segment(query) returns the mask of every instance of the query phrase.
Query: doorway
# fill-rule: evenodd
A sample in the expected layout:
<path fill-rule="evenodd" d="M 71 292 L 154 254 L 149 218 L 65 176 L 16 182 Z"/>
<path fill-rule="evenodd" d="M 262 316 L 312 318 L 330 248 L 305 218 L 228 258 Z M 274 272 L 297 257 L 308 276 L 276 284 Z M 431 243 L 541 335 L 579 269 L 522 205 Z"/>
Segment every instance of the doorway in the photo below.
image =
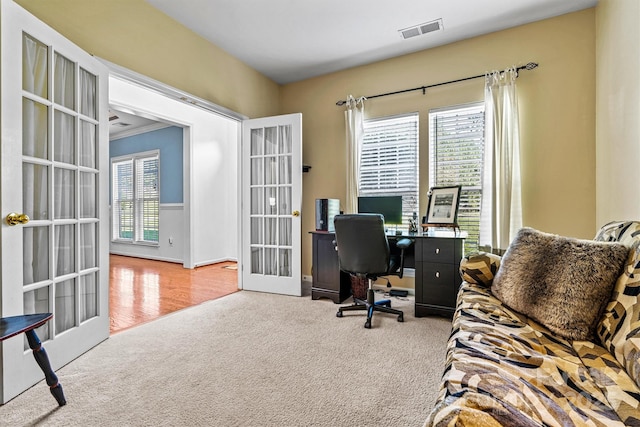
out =
<path fill-rule="evenodd" d="M 113 334 L 175 311 L 238 291 L 237 256 L 234 252 L 236 240 L 230 240 L 208 241 L 215 251 L 198 252 L 199 237 L 214 229 L 217 237 L 223 234 L 217 229 L 215 221 L 209 221 L 207 231 L 200 228 L 196 236 L 192 235 L 193 223 L 199 221 L 197 210 L 218 193 L 217 209 L 208 213 L 234 214 L 227 207 L 236 205 L 224 202 L 227 182 L 220 182 L 220 187 L 216 189 L 216 170 L 236 162 L 235 152 L 227 147 L 237 147 L 238 133 L 232 131 L 237 122 L 199 109 L 140 86 L 111 76 L 110 81 L 110 110 L 109 114 L 110 158 L 118 165 L 124 157 L 137 155 L 141 152 L 158 152 L 159 218 L 155 238 L 138 240 L 125 233 L 123 238 L 112 229 L 110 240 L 110 330 Z M 193 164 L 212 156 L 224 156 L 227 150 L 233 155 L 227 162 L 214 159 L 204 171 Z M 120 209 L 114 212 L 116 203 L 110 194 L 112 224 L 119 223 Z M 201 201 L 193 193 L 205 186 L 210 195 Z M 110 174 L 116 175 L 113 165 Z M 195 174 L 200 181 L 194 184 Z M 117 185 L 112 177 L 111 186 Z"/>

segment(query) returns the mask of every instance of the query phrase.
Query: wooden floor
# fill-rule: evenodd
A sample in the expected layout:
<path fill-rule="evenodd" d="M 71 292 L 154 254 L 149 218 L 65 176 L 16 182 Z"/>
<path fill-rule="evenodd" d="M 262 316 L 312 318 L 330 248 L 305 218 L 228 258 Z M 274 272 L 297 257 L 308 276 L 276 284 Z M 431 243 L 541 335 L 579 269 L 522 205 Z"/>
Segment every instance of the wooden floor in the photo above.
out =
<path fill-rule="evenodd" d="M 186 269 L 180 264 L 114 255 L 110 255 L 110 330 L 112 334 L 149 321 L 178 310 L 227 295 L 237 291 L 237 264 L 233 262 L 225 262 L 196 268 L 192 270 Z"/>

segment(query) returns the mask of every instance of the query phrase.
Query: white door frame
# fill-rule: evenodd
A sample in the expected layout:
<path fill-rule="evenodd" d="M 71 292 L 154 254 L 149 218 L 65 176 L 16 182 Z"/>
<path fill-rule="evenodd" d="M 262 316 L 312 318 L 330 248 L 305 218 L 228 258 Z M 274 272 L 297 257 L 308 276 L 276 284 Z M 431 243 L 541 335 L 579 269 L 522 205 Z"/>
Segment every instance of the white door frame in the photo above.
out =
<path fill-rule="evenodd" d="M 174 124 L 184 129 L 183 145 L 184 161 L 184 171 L 183 200 L 185 221 L 184 228 L 184 268 L 191 268 L 209 263 L 209 261 L 196 258 L 197 244 L 192 237 L 195 233 L 196 215 L 198 215 L 193 206 L 194 188 L 193 164 L 194 160 L 193 135 L 192 123 L 161 112 L 163 110 L 152 107 L 143 107 L 135 96 L 124 101 L 111 99 L 109 104 L 126 112 L 137 113 L 146 117 Z M 197 108 L 231 120 L 238 123 L 238 132 L 236 139 L 239 148 L 241 128 L 240 124 L 246 117 L 220 106 L 169 86 L 105 60 L 99 58 L 109 69 L 112 81 L 136 85 L 136 89 L 147 91 L 151 96 L 158 95 L 157 100 L 166 99 L 173 102 L 179 102 L 186 105 L 190 108 Z M 234 260 L 230 258 L 213 260 L 213 261 Z M 236 244 L 240 241 L 237 237 Z M 239 245 L 237 256 L 239 257 Z"/>

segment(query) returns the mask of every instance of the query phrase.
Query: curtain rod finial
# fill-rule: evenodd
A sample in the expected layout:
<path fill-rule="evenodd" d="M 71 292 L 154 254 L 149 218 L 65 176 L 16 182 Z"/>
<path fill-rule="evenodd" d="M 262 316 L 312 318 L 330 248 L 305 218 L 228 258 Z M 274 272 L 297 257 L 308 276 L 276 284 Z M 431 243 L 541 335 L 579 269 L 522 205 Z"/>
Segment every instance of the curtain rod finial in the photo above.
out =
<path fill-rule="evenodd" d="M 537 68 L 539 64 L 534 62 L 530 62 L 526 64 L 525 67 L 527 70 L 531 70 Z"/>
<path fill-rule="evenodd" d="M 347 102 L 343 100 L 340 101 L 336 102 L 337 107 L 338 106 L 341 106 L 345 104 Z"/>

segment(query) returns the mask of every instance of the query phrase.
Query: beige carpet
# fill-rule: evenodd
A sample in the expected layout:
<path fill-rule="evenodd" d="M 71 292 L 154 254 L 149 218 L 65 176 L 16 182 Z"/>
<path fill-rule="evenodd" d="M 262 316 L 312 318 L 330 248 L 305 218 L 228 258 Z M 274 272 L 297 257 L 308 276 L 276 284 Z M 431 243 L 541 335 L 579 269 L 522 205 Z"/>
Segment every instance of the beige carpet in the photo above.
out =
<path fill-rule="evenodd" d="M 421 426 L 433 405 L 444 363 L 446 341 L 450 331 L 450 321 L 443 318 L 414 318 L 413 300 L 393 300 L 393 306 L 405 310 L 405 323 L 398 323 L 395 316 L 375 313 L 372 330 L 363 329 L 364 311 L 337 319 L 335 312 L 339 306 L 328 300 L 280 296 L 243 291 L 178 312 L 149 323 L 117 334 L 57 372 L 64 387 L 68 405 L 59 409 L 43 381 L 0 408 L 0 424 L 10 426 L 328 426 Z"/>

